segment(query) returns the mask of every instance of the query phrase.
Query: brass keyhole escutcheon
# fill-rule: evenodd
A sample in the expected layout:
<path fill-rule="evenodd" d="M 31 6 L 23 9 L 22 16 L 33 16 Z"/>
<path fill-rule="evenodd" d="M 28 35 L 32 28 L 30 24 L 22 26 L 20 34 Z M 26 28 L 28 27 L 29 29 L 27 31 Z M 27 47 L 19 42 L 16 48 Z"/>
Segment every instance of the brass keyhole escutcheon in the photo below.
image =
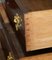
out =
<path fill-rule="evenodd" d="M 7 60 L 15 60 L 14 57 L 10 51 L 8 57 L 7 55 Z"/>
<path fill-rule="evenodd" d="M 18 30 L 22 25 L 21 22 L 22 24 L 22 19 L 17 13 L 14 17 L 14 21 L 17 32 Z"/>

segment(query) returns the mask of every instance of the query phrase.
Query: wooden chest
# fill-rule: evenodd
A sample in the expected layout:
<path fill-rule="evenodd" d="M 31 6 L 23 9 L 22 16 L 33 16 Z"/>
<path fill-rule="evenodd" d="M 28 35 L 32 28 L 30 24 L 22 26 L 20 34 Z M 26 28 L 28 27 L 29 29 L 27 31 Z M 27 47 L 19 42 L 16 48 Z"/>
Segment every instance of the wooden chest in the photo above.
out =
<path fill-rule="evenodd" d="M 44 48 L 52 47 L 52 2 L 51 4 L 52 1 L 50 0 L 24 0 L 26 1 L 22 0 L 17 0 L 19 1 L 15 0 L 22 11 L 23 11 L 24 15 L 25 28 L 25 32 L 26 44 L 26 51 L 30 51 Z M 22 2 L 22 3 L 21 4 L 21 2 Z"/>

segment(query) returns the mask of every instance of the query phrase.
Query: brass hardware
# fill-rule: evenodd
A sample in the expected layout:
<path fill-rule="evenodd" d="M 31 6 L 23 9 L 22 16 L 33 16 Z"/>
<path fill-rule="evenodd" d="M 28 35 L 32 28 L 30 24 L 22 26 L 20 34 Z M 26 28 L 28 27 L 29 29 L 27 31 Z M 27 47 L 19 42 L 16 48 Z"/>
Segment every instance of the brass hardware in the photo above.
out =
<path fill-rule="evenodd" d="M 14 15 L 14 21 L 17 32 L 18 30 L 22 25 L 21 22 L 22 24 L 22 19 L 21 18 L 17 13 L 15 17 Z"/>
<path fill-rule="evenodd" d="M 9 56 L 7 56 L 7 60 L 15 60 L 12 54 L 10 53 L 12 52 L 9 52 Z"/>

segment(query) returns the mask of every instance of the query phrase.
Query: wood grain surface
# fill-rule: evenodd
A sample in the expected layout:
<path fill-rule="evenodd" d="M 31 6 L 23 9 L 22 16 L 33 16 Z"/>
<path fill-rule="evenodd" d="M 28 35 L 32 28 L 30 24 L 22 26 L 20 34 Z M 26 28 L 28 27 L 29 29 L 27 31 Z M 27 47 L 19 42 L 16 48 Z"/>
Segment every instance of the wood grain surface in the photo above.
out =
<path fill-rule="evenodd" d="M 6 11 L 3 6 L 4 5 L 0 4 L 0 13 L 3 20 L 2 19 L 3 23 L 2 21 L 4 29 L 7 36 L 6 35 L 7 39 L 8 44 L 9 42 L 10 48 L 8 47 L 9 50 L 11 47 L 11 50 L 10 50 L 13 54 L 15 57 L 16 58 L 24 56 L 23 52 L 17 38 L 14 31 L 13 30 L 12 25 L 11 27 L 9 19 L 6 13 Z M 4 39 L 4 38 L 3 37 L 3 39 Z M 4 43 L 3 42 L 3 44 L 4 44 Z M 7 44 L 6 45 L 7 47 Z"/>
<path fill-rule="evenodd" d="M 35 11 L 46 10 L 52 9 L 52 0 L 15 0 L 17 4 L 24 13 Z"/>
<path fill-rule="evenodd" d="M 40 11 L 30 12 L 24 15 L 25 23 L 25 30 L 26 44 L 26 51 L 30 51 L 44 48 L 52 47 L 52 10 L 43 10 L 45 11 Z"/>
<path fill-rule="evenodd" d="M 52 60 L 52 53 L 49 53 L 45 54 L 35 56 L 25 57 L 18 59 L 21 60 Z"/>
<path fill-rule="evenodd" d="M 24 14 L 25 27 L 25 31 L 26 45 L 26 51 L 30 51 L 44 48 L 52 47 L 52 0 L 15 0 L 17 4 L 23 12 Z"/>
<path fill-rule="evenodd" d="M 0 41 L 0 60 L 6 60 L 6 58 L 5 58 L 4 54 L 1 43 Z"/>

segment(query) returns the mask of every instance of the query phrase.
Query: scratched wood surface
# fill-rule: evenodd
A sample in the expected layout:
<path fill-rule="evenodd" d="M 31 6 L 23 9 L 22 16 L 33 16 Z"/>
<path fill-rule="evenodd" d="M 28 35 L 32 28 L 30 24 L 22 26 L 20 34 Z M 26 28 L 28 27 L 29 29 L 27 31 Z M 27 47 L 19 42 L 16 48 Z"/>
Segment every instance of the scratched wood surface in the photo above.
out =
<path fill-rule="evenodd" d="M 42 11 L 30 12 L 24 15 L 25 23 L 25 30 L 26 44 L 26 50 L 29 51 L 40 49 L 45 48 L 52 47 L 52 10 L 46 10 Z"/>
<path fill-rule="evenodd" d="M 49 53 L 45 54 L 35 56 L 25 57 L 18 59 L 21 60 L 52 60 L 52 53 Z"/>

